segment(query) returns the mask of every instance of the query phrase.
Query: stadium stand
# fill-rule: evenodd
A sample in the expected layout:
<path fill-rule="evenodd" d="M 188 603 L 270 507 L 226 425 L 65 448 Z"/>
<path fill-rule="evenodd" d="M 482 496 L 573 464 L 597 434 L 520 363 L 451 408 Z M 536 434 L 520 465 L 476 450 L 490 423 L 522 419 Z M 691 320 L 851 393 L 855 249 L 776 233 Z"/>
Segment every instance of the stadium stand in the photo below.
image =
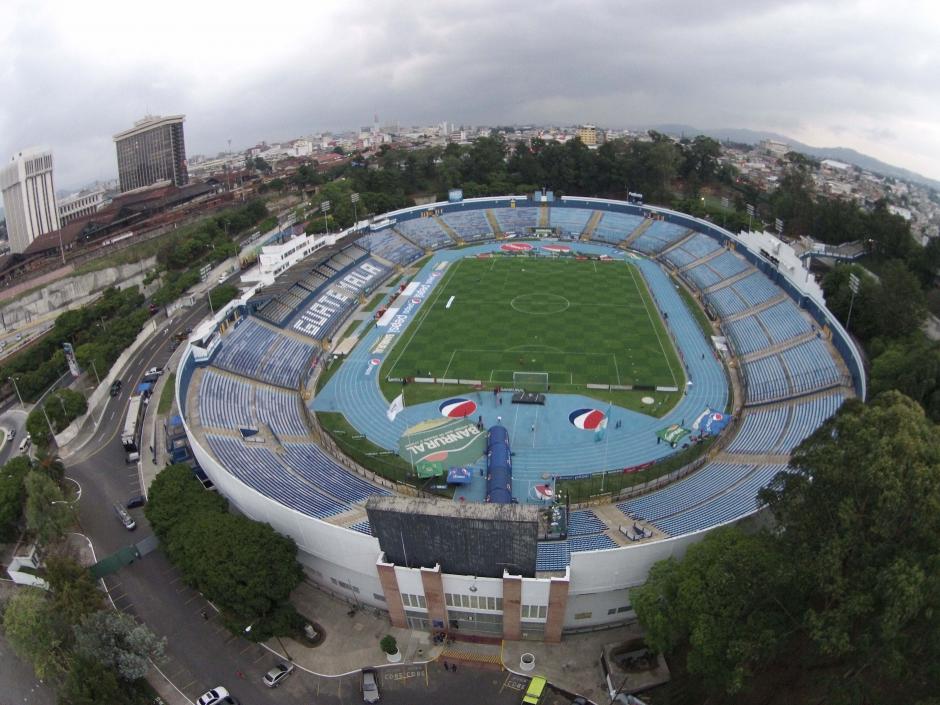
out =
<path fill-rule="evenodd" d="M 845 400 L 842 394 L 837 393 L 822 397 L 818 397 L 796 405 L 791 408 L 790 422 L 783 436 L 774 448 L 779 453 L 789 453 L 835 413 Z"/>
<path fill-rule="evenodd" d="M 493 210 L 500 227 L 503 232 L 514 232 L 520 235 L 528 233 L 531 229 L 536 227 L 538 222 L 538 208 L 530 207 L 517 207 L 515 208 L 499 208 Z"/>
<path fill-rule="evenodd" d="M 773 343 L 781 343 L 791 338 L 800 336 L 811 332 L 814 327 L 801 312 L 792 300 L 787 299 L 758 313 L 757 317 L 770 336 Z"/>
<path fill-rule="evenodd" d="M 569 552 L 574 552 L 600 550 L 604 550 L 617 547 L 617 544 L 611 538 L 604 534 L 589 535 L 569 537 L 568 542 Z"/>
<path fill-rule="evenodd" d="M 606 211 L 593 232 L 592 239 L 614 244 L 618 244 L 628 237 L 645 219 L 641 216 Z"/>
<path fill-rule="evenodd" d="M 220 351 L 213 360 L 213 366 L 261 381 L 284 387 L 292 388 L 296 386 L 300 372 L 304 369 L 313 351 L 313 347 L 282 334 L 250 318 L 245 318 L 237 325 L 234 331 L 225 336 Z"/>
<path fill-rule="evenodd" d="M 719 243 L 712 238 L 701 233 L 696 233 L 678 245 L 674 247 L 664 254 L 664 258 L 669 262 L 677 267 L 683 267 L 720 249 Z M 649 235 L 651 228 L 638 238 L 634 245 L 637 246 L 639 242 Z M 663 249 L 671 244 L 672 242 L 656 239 L 656 242 L 664 242 Z"/>
<path fill-rule="evenodd" d="M 255 428 L 250 415 L 252 388 L 250 384 L 230 376 L 214 372 L 210 369 L 206 371 L 198 390 L 198 404 L 200 420 L 203 426 L 209 426 L 219 428 Z"/>
<path fill-rule="evenodd" d="M 746 362 L 743 365 L 747 384 L 746 397 L 748 403 L 763 402 L 782 399 L 792 394 L 793 390 L 788 380 L 786 372 L 778 356 L 770 354 L 770 356 Z"/>
<path fill-rule="evenodd" d="M 780 356 L 788 371 L 794 393 L 801 394 L 823 389 L 841 383 L 841 374 L 824 343 L 820 339 L 816 338 L 780 352 Z"/>
<path fill-rule="evenodd" d="M 606 525 L 596 515 L 592 510 L 582 510 L 571 512 L 568 518 L 568 524 L 567 531 L 569 536 L 590 534 L 602 532 L 606 529 Z"/>
<path fill-rule="evenodd" d="M 684 228 L 665 221 L 655 220 L 632 244 L 633 248 L 648 254 L 658 253 L 669 247 L 686 235 L 690 232 Z"/>
<path fill-rule="evenodd" d="M 464 241 L 471 241 L 490 239 L 495 236 L 483 210 L 468 210 L 445 213 L 442 218 Z"/>
<path fill-rule="evenodd" d="M 690 509 L 729 489 L 753 470 L 753 465 L 725 463 L 712 463 L 702 468 L 681 481 L 649 494 L 616 505 L 627 516 L 652 522 Z"/>
<path fill-rule="evenodd" d="M 364 521 L 357 522 L 349 526 L 348 528 L 354 531 L 367 535 L 371 535 L 371 526 L 369 520 L 362 520 Z"/>
<path fill-rule="evenodd" d="M 435 249 L 452 246 L 455 244 L 453 240 L 441 227 L 438 221 L 434 218 L 424 217 L 399 222 L 396 227 L 402 234 L 416 244 L 424 248 Z"/>
<path fill-rule="evenodd" d="M 656 527 L 670 535 L 676 536 L 713 527 L 726 522 L 734 520 L 758 508 L 757 493 L 771 481 L 778 473 L 786 470 L 786 465 L 768 465 L 757 467 L 736 486 L 693 509 L 652 522 Z"/>
<path fill-rule="evenodd" d="M 760 304 L 780 296 L 781 292 L 766 276 L 759 272 L 754 273 L 723 288 L 707 293 L 706 297 L 722 317 L 730 316 L 741 313 Z"/>
<path fill-rule="evenodd" d="M 407 264 L 421 257 L 424 252 L 399 236 L 392 229 L 383 229 L 383 230 L 367 234 L 358 240 L 357 244 L 372 254 L 397 264 Z"/>
<path fill-rule="evenodd" d="M 733 343 L 735 351 L 740 355 L 746 355 L 760 350 L 770 346 L 771 342 L 764 328 L 755 316 L 748 316 L 734 321 L 726 322 L 725 327 Z"/>
<path fill-rule="evenodd" d="M 777 448 L 781 434 L 786 431 L 790 415 L 790 410 L 788 406 L 780 406 L 775 408 L 749 412 L 741 424 L 737 434 L 726 450 L 730 453 L 747 453 L 754 454 L 774 452 Z"/>
<path fill-rule="evenodd" d="M 285 443 L 283 456 L 284 462 L 305 480 L 336 498 L 351 503 L 360 502 L 373 495 L 389 495 L 388 491 L 373 485 L 339 465 L 319 447 L 311 443 L 301 444 Z"/>
<path fill-rule="evenodd" d="M 256 389 L 257 418 L 262 422 L 266 424 L 278 435 L 308 436 L 309 431 L 301 416 L 299 406 L 300 402 L 297 393 L 261 386 Z"/>
<path fill-rule="evenodd" d="M 551 542 L 537 542 L 537 550 L 536 571 L 563 571 L 568 565 L 570 561 L 570 553 L 567 541 L 555 541 Z"/>
<path fill-rule="evenodd" d="M 302 513 L 319 518 L 325 518 L 347 511 L 349 507 L 326 496 L 288 472 L 271 451 L 266 448 L 246 446 L 236 439 L 207 433 L 206 439 L 215 454 L 235 477 L 262 494 Z"/>
<path fill-rule="evenodd" d="M 577 237 L 583 232 L 593 212 L 587 209 L 573 208 L 551 208 L 549 214 L 550 227 L 554 229 L 559 229 L 562 233 Z"/>

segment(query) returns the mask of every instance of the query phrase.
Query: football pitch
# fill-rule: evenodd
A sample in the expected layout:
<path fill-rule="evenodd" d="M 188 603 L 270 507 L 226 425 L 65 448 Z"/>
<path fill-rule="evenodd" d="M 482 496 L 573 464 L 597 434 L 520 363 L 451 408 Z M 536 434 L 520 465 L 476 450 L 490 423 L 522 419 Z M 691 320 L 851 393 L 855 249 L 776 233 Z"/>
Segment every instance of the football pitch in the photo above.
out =
<path fill-rule="evenodd" d="M 479 381 L 488 387 L 513 385 L 514 372 L 544 373 L 551 391 L 588 393 L 587 384 L 649 387 L 662 386 L 683 388 L 684 376 L 675 349 L 638 269 L 629 262 L 497 257 L 485 259 L 468 258 L 454 262 L 388 357 L 381 374 L 387 378 L 433 377 L 438 379 Z"/>

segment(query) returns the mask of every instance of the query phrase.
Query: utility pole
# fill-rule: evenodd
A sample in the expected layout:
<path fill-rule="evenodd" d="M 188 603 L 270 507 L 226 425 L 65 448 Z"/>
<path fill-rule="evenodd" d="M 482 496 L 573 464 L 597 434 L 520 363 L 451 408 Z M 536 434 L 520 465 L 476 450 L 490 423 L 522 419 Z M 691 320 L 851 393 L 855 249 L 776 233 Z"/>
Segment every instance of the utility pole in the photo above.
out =
<path fill-rule="evenodd" d="M 22 406 L 25 408 L 25 403 L 24 403 L 16 382 L 15 378 L 11 376 L 7 379 L 12 383 L 20 404 Z"/>

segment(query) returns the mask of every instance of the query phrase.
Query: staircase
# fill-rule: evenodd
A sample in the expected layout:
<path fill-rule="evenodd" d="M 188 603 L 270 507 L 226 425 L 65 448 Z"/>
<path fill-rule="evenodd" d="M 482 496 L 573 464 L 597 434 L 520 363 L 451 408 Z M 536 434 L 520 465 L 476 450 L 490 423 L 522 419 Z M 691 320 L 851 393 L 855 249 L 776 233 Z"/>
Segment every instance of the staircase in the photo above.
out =
<path fill-rule="evenodd" d="M 603 212 L 599 211 L 594 211 L 580 236 L 580 240 L 584 241 L 592 239 L 593 233 L 603 216 Z"/>
<path fill-rule="evenodd" d="M 462 245 L 464 243 L 463 239 L 459 237 L 455 231 L 438 215 L 434 215 L 432 216 L 439 225 L 445 232 L 449 236 L 453 239 L 455 243 Z"/>
<path fill-rule="evenodd" d="M 626 249 L 652 225 L 653 220 L 649 218 L 645 218 L 643 222 L 632 231 L 629 236 L 620 243 L 619 248 Z"/>
<path fill-rule="evenodd" d="M 496 239 L 501 239 L 503 236 L 498 220 L 495 215 L 491 209 L 485 210 L 486 216 L 491 228 L 495 235 Z"/>

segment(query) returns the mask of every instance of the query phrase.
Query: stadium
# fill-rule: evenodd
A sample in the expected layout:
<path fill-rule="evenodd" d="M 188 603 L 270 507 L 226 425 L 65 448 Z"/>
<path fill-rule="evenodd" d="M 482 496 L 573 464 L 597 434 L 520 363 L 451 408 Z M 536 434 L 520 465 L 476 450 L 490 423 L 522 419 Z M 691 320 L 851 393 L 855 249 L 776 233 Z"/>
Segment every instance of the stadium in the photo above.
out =
<path fill-rule="evenodd" d="M 510 639 L 561 640 L 563 634 L 618 625 L 632 616 L 629 589 L 643 583 L 653 563 L 682 553 L 710 530 L 758 514 L 757 492 L 787 467 L 790 452 L 851 396 L 865 397 L 865 379 L 859 350 L 826 306 L 820 289 L 791 248 L 767 233 L 733 234 L 709 222 L 663 208 L 604 199 L 532 195 L 469 199 L 454 191 L 448 201 L 390 212 L 337 235 L 290 237 L 261 251 L 263 278 L 191 335 L 177 374 L 176 398 L 194 456 L 216 487 L 240 511 L 295 539 L 309 580 L 350 603 L 386 611 L 393 625 Z M 318 422 L 316 414 L 341 414 L 357 436 L 411 464 L 407 484 L 383 477 L 347 458 Z M 611 493 L 603 483 L 678 458 L 691 460 L 654 480 Z M 580 481 L 602 483 L 597 496 L 572 498 L 566 487 Z M 317 378 L 333 357 L 329 379 L 317 392 Z"/>

